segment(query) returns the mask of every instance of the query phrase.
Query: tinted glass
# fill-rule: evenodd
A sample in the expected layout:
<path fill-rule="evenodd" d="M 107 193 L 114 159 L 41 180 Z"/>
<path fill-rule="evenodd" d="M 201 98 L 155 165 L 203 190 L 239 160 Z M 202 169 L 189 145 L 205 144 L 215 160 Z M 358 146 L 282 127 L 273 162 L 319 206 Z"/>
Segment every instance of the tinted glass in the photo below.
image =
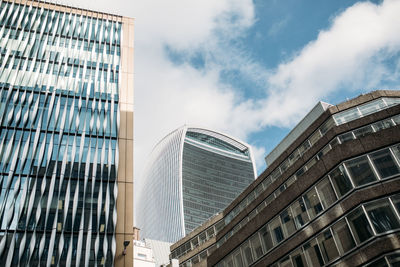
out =
<path fill-rule="evenodd" d="M 292 209 L 293 216 L 297 229 L 298 229 L 303 226 L 303 225 L 309 221 L 309 219 L 308 215 L 306 211 L 306 207 L 304 203 L 302 198 L 300 198 L 291 205 L 291 211 Z"/>
<path fill-rule="evenodd" d="M 386 149 L 370 154 L 370 157 L 376 168 L 381 178 L 385 178 L 399 173 L 399 168 L 394 160 L 394 159 L 389 149 Z"/>
<path fill-rule="evenodd" d="M 291 256 L 292 261 L 293 265 L 293 266 L 298 267 L 303 267 L 307 266 L 307 264 L 303 251 L 300 249 L 298 249 L 292 253 Z"/>
<path fill-rule="evenodd" d="M 269 228 L 270 226 L 271 231 L 273 234 L 273 238 L 274 244 L 277 244 L 281 242 L 284 238 L 284 236 L 279 218 L 280 217 L 275 217 L 277 218 L 273 219 L 271 223 L 269 223 Z"/>
<path fill-rule="evenodd" d="M 328 178 L 326 177 L 316 186 L 322 203 L 325 209 L 331 206 L 336 200 L 337 199 L 331 184 Z"/>
<path fill-rule="evenodd" d="M 324 259 L 326 263 L 331 261 L 339 256 L 339 253 L 334 240 L 333 235 L 332 235 L 330 230 L 328 228 L 328 230 L 320 234 L 317 238 Z"/>
<path fill-rule="evenodd" d="M 366 156 L 363 156 L 346 162 L 346 166 L 349 171 L 350 175 L 352 178 L 355 185 L 358 186 L 366 184 L 377 180 L 373 172 Z"/>
<path fill-rule="evenodd" d="M 397 217 L 387 198 L 382 200 L 376 201 L 365 205 L 366 210 L 377 233 L 382 233 L 387 231 L 394 230 L 400 227 L 400 224 Z"/>
<path fill-rule="evenodd" d="M 347 217 L 352 231 L 355 236 L 357 244 L 361 243 L 373 236 L 373 232 L 365 214 L 364 213 L 361 208 L 359 208 L 354 211 Z"/>
<path fill-rule="evenodd" d="M 321 266 L 324 264 L 321 252 L 317 243 L 316 240 L 312 240 L 312 241 L 308 243 L 303 246 L 305 256 L 309 265 L 308 266 L 316 267 Z"/>
<path fill-rule="evenodd" d="M 286 209 L 286 210 L 282 212 L 280 216 L 281 218 L 283 229 L 285 233 L 285 236 L 290 236 L 296 229 L 292 213 L 290 209 Z"/>
<path fill-rule="evenodd" d="M 347 173 L 342 165 L 340 165 L 329 174 L 332 180 L 332 182 L 339 196 L 340 197 L 344 195 L 348 192 L 353 188 Z"/>
<path fill-rule="evenodd" d="M 267 225 L 263 227 L 262 227 L 259 232 L 264 245 L 265 250 L 268 251 L 273 247 L 272 239 L 271 234 L 269 230 Z"/>
<path fill-rule="evenodd" d="M 354 247 L 355 247 L 355 243 L 345 219 L 342 219 L 342 220 L 335 224 L 332 228 L 333 235 L 335 236 L 335 240 L 336 240 L 339 251 L 342 255 Z"/>
<path fill-rule="evenodd" d="M 313 188 L 305 194 L 304 199 L 308 212 L 311 218 L 313 218 L 323 210 L 319 199 L 317 193 L 316 194 L 315 188 Z"/>

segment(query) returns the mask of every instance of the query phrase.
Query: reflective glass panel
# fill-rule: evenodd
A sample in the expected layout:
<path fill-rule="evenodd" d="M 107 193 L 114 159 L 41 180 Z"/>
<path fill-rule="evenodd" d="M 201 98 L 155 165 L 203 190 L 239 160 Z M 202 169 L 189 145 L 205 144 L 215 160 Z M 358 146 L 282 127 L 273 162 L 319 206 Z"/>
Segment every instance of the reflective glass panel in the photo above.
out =
<path fill-rule="evenodd" d="M 352 236 L 349 228 L 345 220 L 346 219 L 342 219 L 333 226 L 332 229 L 333 234 L 335 237 L 340 254 L 342 255 L 354 247 L 355 247 L 355 243 Z"/>
<path fill-rule="evenodd" d="M 298 267 L 306 267 L 307 265 L 307 263 L 303 252 L 301 248 L 299 249 L 298 249 L 291 254 L 291 258 L 292 260 L 293 266 Z"/>
<path fill-rule="evenodd" d="M 250 241 L 254 257 L 256 259 L 260 258 L 263 254 L 264 253 L 262 248 L 260 238 L 257 232 L 256 234 L 251 237 Z"/>
<path fill-rule="evenodd" d="M 377 233 L 381 233 L 396 229 L 400 227 L 399 221 L 388 199 L 382 199 L 365 205 L 366 210 Z"/>
<path fill-rule="evenodd" d="M 298 200 L 294 202 L 291 206 L 291 211 L 292 209 L 293 216 L 297 229 L 301 228 L 304 224 L 308 222 L 309 220 L 308 214 L 307 214 L 305 205 L 302 198 L 299 198 Z"/>
<path fill-rule="evenodd" d="M 304 252 L 304 254 L 310 267 L 316 267 L 321 266 L 324 264 L 322 256 L 318 245 L 315 239 L 314 239 L 303 246 Z"/>
<path fill-rule="evenodd" d="M 377 180 L 377 179 L 373 172 L 366 156 L 363 156 L 346 162 L 346 166 L 349 171 L 350 175 L 352 178 L 355 185 L 358 186 L 366 184 Z"/>
<path fill-rule="evenodd" d="M 330 228 L 319 235 L 317 238 L 323 257 L 326 263 L 330 262 L 331 261 L 339 256 L 339 253 L 337 248 L 332 234 L 331 233 Z"/>
<path fill-rule="evenodd" d="M 271 234 L 268 228 L 268 225 L 266 225 L 259 230 L 260 236 L 263 242 L 265 250 L 268 251 L 273 247 L 272 239 Z"/>
<path fill-rule="evenodd" d="M 250 247 L 249 242 L 245 242 L 241 247 L 243 255 L 244 255 L 244 258 L 247 265 L 246 266 L 250 265 L 253 261 L 253 257 L 252 252 Z"/>
<path fill-rule="evenodd" d="M 376 168 L 381 178 L 385 178 L 394 175 L 398 174 L 400 172 L 399 168 L 394 160 L 392 155 L 389 149 L 386 149 L 370 154 L 370 157 Z"/>
<path fill-rule="evenodd" d="M 277 216 L 276 218 L 272 220 L 269 224 L 270 229 L 273 234 L 273 238 L 274 244 L 278 244 L 279 243 L 284 239 L 284 235 L 282 229 L 279 216 L 278 218 Z"/>
<path fill-rule="evenodd" d="M 342 165 L 341 165 L 336 168 L 329 174 L 331 178 L 336 191 L 340 197 L 344 195 L 348 192 L 353 188 L 350 180 L 347 174 L 347 173 Z"/>
<path fill-rule="evenodd" d="M 315 190 L 315 188 L 313 188 L 307 192 L 304 196 L 304 200 L 309 214 L 312 220 L 312 218 L 313 218 L 323 210 L 323 209 L 317 194 Z"/>
<path fill-rule="evenodd" d="M 331 206 L 337 199 L 331 184 L 328 178 L 329 177 L 325 177 L 316 187 L 322 203 L 325 209 Z"/>
<path fill-rule="evenodd" d="M 290 209 L 285 209 L 280 215 L 285 236 L 290 236 L 296 229 L 292 213 Z"/>
<path fill-rule="evenodd" d="M 373 232 L 369 223 L 366 216 L 363 211 L 362 208 L 358 208 L 351 213 L 350 213 L 348 217 L 347 216 L 352 231 L 355 236 L 357 244 L 361 243 L 373 236 Z"/>

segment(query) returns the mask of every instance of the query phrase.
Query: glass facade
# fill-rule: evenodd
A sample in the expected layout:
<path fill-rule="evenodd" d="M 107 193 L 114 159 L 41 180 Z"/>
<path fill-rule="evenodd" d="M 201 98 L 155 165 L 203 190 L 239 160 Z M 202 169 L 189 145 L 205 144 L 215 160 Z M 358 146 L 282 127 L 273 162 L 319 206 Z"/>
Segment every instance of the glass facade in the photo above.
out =
<path fill-rule="evenodd" d="M 200 225 L 225 208 L 255 179 L 255 171 L 254 160 L 249 146 L 235 139 L 211 130 L 184 126 L 176 130 L 168 135 L 156 145 L 146 165 L 143 177 L 145 183 L 137 205 L 138 209 L 137 214 L 138 225 L 144 237 L 169 242 L 175 242 L 180 239 Z M 222 227 L 220 222 L 217 227 L 209 228 L 210 232 L 204 231 L 178 249 L 174 251 L 174 255 L 181 255 L 197 247 L 215 235 Z"/>
<path fill-rule="evenodd" d="M 237 148 L 232 150 L 231 146 L 221 140 L 217 142 L 207 142 L 208 146 L 203 144 L 205 134 L 201 134 L 202 139 L 197 139 L 193 138 L 193 132 L 187 132 L 183 150 L 182 174 L 183 196 L 183 204 L 185 223 L 185 231 L 188 233 L 212 216 L 221 211 L 248 185 L 254 180 L 254 169 L 251 159 L 248 155 L 248 149 L 242 152 Z M 216 139 L 209 136 L 208 139 Z"/>
<path fill-rule="evenodd" d="M 77 8 L 73 13 L 70 8 L 51 5 L 44 6 L 35 2 L 18 3 L 2 1 L 0 12 L 0 174 L 0 261 L 8 266 L 76 266 L 113 265 L 116 249 L 115 231 L 117 219 L 116 201 L 117 195 L 118 138 L 120 110 L 119 92 L 122 22 L 111 19 L 111 15 L 90 17 Z"/>

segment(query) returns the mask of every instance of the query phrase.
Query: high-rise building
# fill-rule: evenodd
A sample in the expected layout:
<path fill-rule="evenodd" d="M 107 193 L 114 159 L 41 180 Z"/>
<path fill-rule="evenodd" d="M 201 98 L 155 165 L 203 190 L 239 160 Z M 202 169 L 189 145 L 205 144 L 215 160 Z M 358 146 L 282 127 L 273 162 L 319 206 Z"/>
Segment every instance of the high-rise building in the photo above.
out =
<path fill-rule="evenodd" d="M 133 19 L 124 17 L 46 2 L 26 0 L 1 0 L 0 5 L 0 181 L 0 262 L 6 266 L 95 266 L 99 265 L 132 266 L 133 262 L 132 238 L 133 232 Z M 123 241 L 130 241 L 124 257 L 123 252 L 128 243 Z"/>
<path fill-rule="evenodd" d="M 209 266 L 226 267 L 259 266 L 289 267 L 312 266 L 397 266 L 400 262 L 400 97 L 400 91 L 375 91 L 335 105 L 320 102 L 282 141 L 266 158 L 268 168 L 226 208 L 223 212 L 171 246 L 171 258 L 178 259 L 181 267 Z"/>
<path fill-rule="evenodd" d="M 183 126 L 168 135 L 155 146 L 145 169 L 144 174 L 141 178 L 144 184 L 138 200 L 136 218 L 144 238 L 159 240 L 167 242 L 174 242 L 181 238 L 208 219 L 225 208 L 242 190 L 255 179 L 255 165 L 250 146 L 224 134 L 206 129 Z"/>

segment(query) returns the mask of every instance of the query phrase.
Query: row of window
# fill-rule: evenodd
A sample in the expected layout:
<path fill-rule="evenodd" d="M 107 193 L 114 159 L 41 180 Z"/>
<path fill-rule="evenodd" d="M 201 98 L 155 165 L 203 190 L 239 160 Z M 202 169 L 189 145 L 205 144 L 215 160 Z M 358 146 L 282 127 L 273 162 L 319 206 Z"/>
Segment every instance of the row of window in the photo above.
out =
<path fill-rule="evenodd" d="M 83 16 L 77 14 L 61 12 L 53 10 L 41 9 L 33 6 L 15 5 L 14 6 L 10 3 L 5 3 L 0 14 L 0 27 L 6 26 L 21 29 L 31 30 L 47 34 L 55 34 L 68 36 L 70 38 L 76 38 L 96 40 L 99 41 L 101 36 L 108 43 L 113 43 L 120 44 L 122 23 L 98 18 Z"/>
<path fill-rule="evenodd" d="M 51 131 L 62 131 L 81 134 L 84 133 L 108 137 L 117 137 L 117 118 L 119 109 L 117 103 L 104 102 L 100 100 L 95 101 L 82 99 L 75 97 L 66 97 L 57 95 L 54 93 L 35 93 L 27 91 L 13 91 L 8 97 L 8 102 L 6 99 L 8 91 L 4 91 L 1 98 L 0 115 L 0 122 L 2 127 L 15 127 L 27 129 L 35 129 L 38 127 Z"/>
<path fill-rule="evenodd" d="M 299 230 L 305 227 L 308 223 L 319 215 L 319 214 L 333 205 L 354 189 L 384 179 L 388 179 L 397 176 L 400 172 L 400 145 L 398 144 L 391 147 L 380 150 L 346 161 L 338 166 L 322 179 L 314 186 L 290 205 L 278 215 L 270 220 L 257 232 L 243 243 L 240 247 L 244 249 L 251 244 L 253 239 L 263 238 L 264 248 L 256 254 L 252 261 L 256 260 L 267 253 L 276 246 Z M 232 252 L 228 258 L 232 256 L 236 252 Z"/>
<path fill-rule="evenodd" d="M 91 163 L 90 167 L 96 167 L 96 165 L 106 165 L 108 166 L 100 166 L 110 168 L 116 164 L 117 140 L 111 140 L 102 138 L 90 137 L 85 137 L 84 139 L 80 136 L 64 135 L 60 138 L 59 134 L 40 133 L 38 137 L 36 132 L 24 131 L 7 131 L 0 129 L 0 172 L 9 173 L 11 166 L 14 173 L 27 175 L 34 174 L 31 168 L 45 168 L 50 169 L 50 174 L 46 171 L 43 175 L 47 173 L 51 175 L 55 168 L 60 168 L 59 164 L 65 159 L 69 168 L 66 170 L 77 171 L 82 174 L 84 169 L 82 163 L 87 164 Z M 36 143 L 35 138 L 39 138 Z"/>
<path fill-rule="evenodd" d="M 105 68 L 95 66 L 94 68 L 88 65 L 87 66 L 81 65 L 71 65 L 67 64 L 65 58 L 61 62 L 57 61 L 50 61 L 31 59 L 10 56 L 8 57 L 0 57 L 0 66 L 4 63 L 4 68 L 7 69 L 21 70 L 28 71 L 32 73 L 42 73 L 55 75 L 58 77 L 69 77 L 76 78 L 85 79 L 85 81 L 101 81 L 118 84 L 119 78 L 119 71 L 112 67 L 111 65 L 110 68 L 106 67 L 104 63 Z"/>
<path fill-rule="evenodd" d="M 290 177 L 277 189 L 272 193 L 247 216 L 222 238 L 217 242 L 217 247 L 219 247 L 224 243 L 235 233 L 240 229 L 246 225 L 247 223 L 267 206 L 283 192 L 306 172 L 318 161 L 334 147 L 338 145 L 354 139 L 362 137 L 368 134 L 392 127 L 396 125 L 400 125 L 400 115 L 395 115 L 397 116 L 380 121 L 374 123 L 342 134 L 332 139 L 330 143 L 320 150 L 318 153 L 296 172 L 296 174 Z"/>
<path fill-rule="evenodd" d="M 112 103 L 115 105 L 114 110 L 117 110 L 119 98 L 109 94 L 95 90 L 93 82 L 89 88 L 88 83 L 79 84 L 83 91 L 76 92 L 72 90 L 65 90 L 52 86 L 48 86 L 44 85 L 31 87 L 27 86 L 11 85 L 7 83 L 0 83 L 0 88 L 2 89 L 0 94 L 1 98 L 1 102 L 6 102 L 8 98 L 12 98 L 15 105 L 17 101 L 14 102 L 14 97 L 22 98 L 22 96 L 25 92 L 30 95 L 33 91 L 34 94 L 46 94 L 53 93 L 58 96 L 64 99 L 70 98 L 77 102 L 75 103 L 79 105 L 79 101 L 88 101 L 90 107 L 93 101 L 99 101 L 103 102 L 102 105 L 105 105 L 105 102 L 109 102 L 108 106 Z M 50 102 L 41 102 L 45 105 Z M 10 87 L 13 92 L 9 93 Z M 25 101 L 28 100 L 25 96 Z M 19 96 L 15 96 L 16 93 Z M 68 100 L 62 101 L 64 102 Z"/>
<path fill-rule="evenodd" d="M 48 266 L 47 263 L 51 266 L 68 266 L 67 262 L 71 266 L 85 266 L 85 261 L 88 261 L 88 266 L 112 266 L 113 262 L 113 256 L 111 248 L 114 242 L 112 235 L 91 235 L 83 234 L 81 242 L 78 234 L 70 235 L 63 235 L 62 239 L 60 234 L 56 234 L 53 241 L 54 248 L 49 256 L 49 249 L 52 237 L 50 232 L 42 235 L 38 232 L 34 234 L 30 233 L 22 234 L 15 234 L 15 243 L 14 252 L 11 256 L 12 260 L 11 266 Z M 11 241 L 12 237 L 8 235 L 3 237 L 0 232 L 0 238 L 7 238 L 5 253 L 0 256 L 0 261 L 4 264 L 7 260 L 10 252 Z M 39 254 L 42 240 L 44 244 L 43 252 Z M 99 248 L 97 253 L 95 253 L 96 242 Z M 106 255 L 104 255 L 103 248 L 106 244 Z M 31 242 L 34 242 L 34 246 L 30 246 Z M 88 250 L 88 256 L 85 255 Z"/>
<path fill-rule="evenodd" d="M 365 266 L 368 267 L 395 267 L 400 265 L 400 251 L 397 251 L 390 253 L 380 257 L 380 258 L 376 260 Z"/>
<path fill-rule="evenodd" d="M 224 225 L 222 220 L 219 221 L 208 228 L 201 232 L 190 240 L 186 242 L 182 245 L 178 247 L 171 252 L 170 257 L 172 259 L 177 259 L 204 243 L 212 238 L 222 229 Z"/>
<path fill-rule="evenodd" d="M 342 124 L 379 111 L 390 107 L 400 103 L 400 98 L 380 98 L 362 105 L 354 107 L 350 109 L 335 114 L 331 117 L 323 124 L 306 140 L 297 148 L 267 177 L 251 192 L 229 213 L 225 217 L 225 224 L 227 224 L 231 221 L 268 187 L 272 182 L 276 180 L 307 151 L 334 126 Z M 350 118 L 347 113 L 354 114 Z M 310 164 L 316 163 L 311 161 Z M 301 170 L 298 174 L 302 174 Z"/>
<path fill-rule="evenodd" d="M 298 171 L 294 175 L 290 177 L 277 189 L 270 195 L 247 216 L 222 238 L 217 243 L 217 247 L 219 247 L 224 243 L 235 233 L 244 226 L 262 210 L 266 207 L 285 190 L 291 185 L 313 165 L 325 155 L 329 151 L 338 144 L 342 144 L 353 139 L 359 138 L 368 134 L 392 127 L 396 125 L 400 125 L 400 115 L 395 115 L 397 116 L 380 121 L 374 123 L 345 133 L 333 138 L 331 142 L 327 145 L 312 159 Z M 177 248 L 177 252 L 172 252 L 173 258 L 179 258 L 195 248 L 195 246 L 190 247 L 184 244 L 181 249 Z M 266 189 L 272 181 L 268 178 L 256 188 L 254 198 L 249 198 L 252 202 L 255 198 L 255 197 L 262 193 L 262 191 Z"/>
<path fill-rule="evenodd" d="M 314 238 L 304 243 L 287 256 L 272 265 L 274 267 L 292 267 L 315 266 L 323 266 L 329 264 L 348 253 L 356 247 L 361 246 L 376 236 L 400 229 L 400 222 L 399 218 L 400 206 L 400 193 L 391 197 L 372 201 L 362 205 L 351 212 L 346 216 L 324 230 Z M 395 261 L 390 262 L 395 264 Z"/>

